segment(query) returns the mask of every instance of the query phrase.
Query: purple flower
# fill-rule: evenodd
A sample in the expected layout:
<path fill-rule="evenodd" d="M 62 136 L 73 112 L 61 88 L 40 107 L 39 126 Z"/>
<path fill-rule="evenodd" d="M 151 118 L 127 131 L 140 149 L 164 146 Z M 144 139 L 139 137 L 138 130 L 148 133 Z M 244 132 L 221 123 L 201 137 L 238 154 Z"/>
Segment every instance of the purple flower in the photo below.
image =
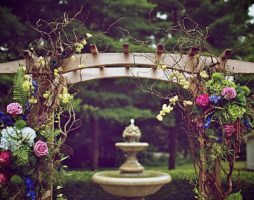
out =
<path fill-rule="evenodd" d="M 224 130 L 227 137 L 231 137 L 232 135 L 236 130 L 234 125 L 232 124 L 226 124 L 228 125 L 224 125 Z"/>
<path fill-rule="evenodd" d="M 221 93 L 221 94 L 225 99 L 230 100 L 236 97 L 237 94 L 235 88 L 231 87 L 225 87 L 225 89 L 224 87 Z"/>
<path fill-rule="evenodd" d="M 215 95 L 211 95 L 209 98 L 210 102 L 212 102 L 212 103 L 216 104 L 221 100 L 221 96 L 217 95 L 213 94 Z"/>
<path fill-rule="evenodd" d="M 7 105 L 7 113 L 11 114 L 12 115 L 17 115 L 22 113 L 23 112 L 22 107 L 19 103 L 11 103 Z"/>

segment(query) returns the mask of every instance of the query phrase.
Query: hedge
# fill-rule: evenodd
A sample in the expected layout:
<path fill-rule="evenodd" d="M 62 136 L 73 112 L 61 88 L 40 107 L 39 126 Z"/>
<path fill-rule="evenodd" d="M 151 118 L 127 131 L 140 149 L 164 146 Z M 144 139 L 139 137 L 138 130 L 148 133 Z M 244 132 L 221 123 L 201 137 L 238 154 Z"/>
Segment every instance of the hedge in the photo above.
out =
<path fill-rule="evenodd" d="M 61 192 L 70 200 L 116 200 L 120 199 L 104 192 L 98 185 L 91 183 L 91 177 L 94 172 L 84 171 L 70 171 L 64 179 L 64 187 Z M 195 195 L 193 191 L 196 178 L 195 174 L 193 170 L 174 170 L 169 172 L 168 172 L 172 177 L 172 182 L 164 186 L 160 191 L 153 195 L 146 197 L 146 200 L 195 200 Z M 234 192 L 241 190 L 242 195 L 244 200 L 253 200 L 254 186 L 254 173 L 252 172 L 242 171 L 238 180 L 236 172 L 234 176 L 235 178 L 234 186 Z"/>

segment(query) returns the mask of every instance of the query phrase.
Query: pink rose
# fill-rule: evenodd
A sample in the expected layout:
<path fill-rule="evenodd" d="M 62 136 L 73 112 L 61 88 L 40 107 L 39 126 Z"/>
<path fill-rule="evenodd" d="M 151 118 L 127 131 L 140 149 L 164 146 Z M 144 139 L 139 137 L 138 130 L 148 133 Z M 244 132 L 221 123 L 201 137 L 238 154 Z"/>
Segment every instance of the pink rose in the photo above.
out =
<path fill-rule="evenodd" d="M 7 113 L 12 114 L 10 115 L 14 115 L 21 114 L 23 112 L 22 107 L 19 103 L 11 103 L 7 105 Z"/>
<path fill-rule="evenodd" d="M 224 125 L 224 130 L 227 137 L 231 137 L 232 135 L 236 130 L 234 125 L 230 124 L 226 125 Z"/>
<path fill-rule="evenodd" d="M 228 100 L 230 100 L 236 97 L 237 94 L 235 88 L 231 87 L 227 87 L 223 88 L 223 89 L 221 93 L 224 98 Z"/>
<path fill-rule="evenodd" d="M 39 157 L 44 156 L 48 154 L 48 148 L 47 143 L 43 142 L 42 140 L 38 140 L 34 145 L 34 153 L 37 154 L 35 155 Z"/>
<path fill-rule="evenodd" d="M 3 165 L 4 166 L 9 164 L 11 156 L 11 153 L 8 151 L 3 151 L 1 152 L 0 153 L 0 165 Z"/>
<path fill-rule="evenodd" d="M 5 174 L 1 173 L 0 174 L 0 185 L 5 185 L 7 182 L 7 178 Z"/>
<path fill-rule="evenodd" d="M 200 107 L 204 108 L 208 106 L 209 104 L 209 95 L 207 94 L 200 94 L 196 99 L 196 104 Z"/>

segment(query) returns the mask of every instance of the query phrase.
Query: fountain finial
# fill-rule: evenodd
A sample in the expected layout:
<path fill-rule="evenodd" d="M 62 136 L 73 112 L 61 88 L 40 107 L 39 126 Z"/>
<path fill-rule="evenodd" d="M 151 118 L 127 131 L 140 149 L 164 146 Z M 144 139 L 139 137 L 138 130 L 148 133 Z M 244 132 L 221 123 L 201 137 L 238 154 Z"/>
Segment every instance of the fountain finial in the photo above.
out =
<path fill-rule="evenodd" d="M 141 132 L 139 128 L 140 127 L 138 127 L 134 125 L 135 121 L 134 119 L 130 119 L 130 125 L 125 128 L 123 132 L 123 138 L 125 138 L 127 142 L 138 142 L 141 136 Z"/>

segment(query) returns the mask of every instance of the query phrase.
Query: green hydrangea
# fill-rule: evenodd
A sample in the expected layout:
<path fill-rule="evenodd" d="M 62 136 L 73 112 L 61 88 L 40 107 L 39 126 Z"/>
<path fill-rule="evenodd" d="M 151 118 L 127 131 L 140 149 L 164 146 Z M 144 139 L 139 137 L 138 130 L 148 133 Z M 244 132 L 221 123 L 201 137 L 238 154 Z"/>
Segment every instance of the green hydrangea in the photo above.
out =
<path fill-rule="evenodd" d="M 246 105 L 246 101 L 247 101 L 245 94 L 246 93 L 238 93 L 237 96 L 238 101 L 243 105 Z"/>
<path fill-rule="evenodd" d="M 222 80 L 222 83 L 223 87 L 231 87 L 236 88 L 236 86 L 234 82 L 230 81 L 225 79 L 226 80 Z"/>
<path fill-rule="evenodd" d="M 206 82 L 206 86 L 209 90 L 211 93 L 220 95 L 221 92 L 224 87 L 231 87 L 236 88 L 236 87 L 235 83 L 229 80 L 226 80 L 223 74 L 218 72 L 216 72 L 212 74 L 212 79 Z"/>
<path fill-rule="evenodd" d="M 228 109 L 227 107 L 227 111 L 229 115 L 228 115 L 230 119 L 228 119 L 232 122 L 235 122 L 238 118 L 242 118 L 245 113 L 246 113 L 246 109 L 243 107 L 236 104 L 229 104 Z"/>
<path fill-rule="evenodd" d="M 14 185 L 19 185 L 23 183 L 22 178 L 21 177 L 17 175 L 13 175 L 11 178 L 11 183 Z"/>
<path fill-rule="evenodd" d="M 212 79 L 215 80 L 220 80 L 224 79 L 224 75 L 222 73 L 216 72 L 212 74 Z"/>
<path fill-rule="evenodd" d="M 211 93 L 216 94 L 220 94 L 222 89 L 223 89 L 223 87 L 221 83 L 219 82 L 215 82 L 214 80 L 210 80 L 206 82 L 206 86 L 209 90 Z"/>
<path fill-rule="evenodd" d="M 242 86 L 241 88 L 244 92 L 246 96 L 250 94 L 250 89 L 246 86 Z"/>
<path fill-rule="evenodd" d="M 17 129 L 21 129 L 25 127 L 26 126 L 26 122 L 23 120 L 19 120 L 17 121 L 16 121 L 15 125 Z"/>

